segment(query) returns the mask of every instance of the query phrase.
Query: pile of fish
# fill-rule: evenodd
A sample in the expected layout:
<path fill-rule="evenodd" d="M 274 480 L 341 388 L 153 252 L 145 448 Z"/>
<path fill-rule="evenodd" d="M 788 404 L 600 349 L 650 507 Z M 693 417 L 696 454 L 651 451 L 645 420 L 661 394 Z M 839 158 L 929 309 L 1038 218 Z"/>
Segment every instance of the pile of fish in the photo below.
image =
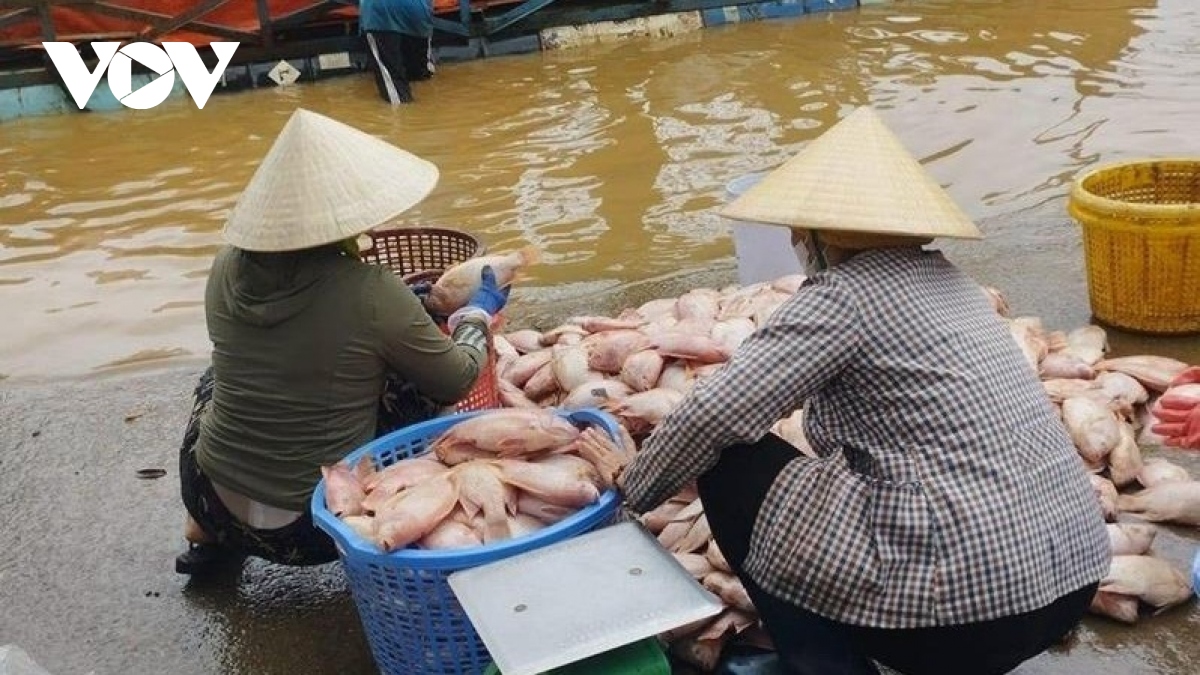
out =
<path fill-rule="evenodd" d="M 453 549 L 478 546 L 528 534 L 557 522 L 598 501 L 603 491 L 610 489 L 617 471 L 627 460 L 623 448 L 607 438 L 604 431 L 590 426 L 583 429 L 549 410 L 500 410 L 464 419 L 431 441 L 428 452 L 377 468 L 374 457 L 364 456 L 354 467 L 344 462 L 322 468 L 328 509 L 360 536 L 387 552 L 413 545 L 426 549 Z M 616 439 L 631 449 L 632 440 Z"/>
<path fill-rule="evenodd" d="M 732 640 L 772 650 L 771 641 L 760 623 L 754 606 L 745 588 L 730 566 L 713 538 L 701 503 L 693 488 L 689 487 L 657 508 L 641 516 L 641 522 L 696 580 L 722 600 L 726 607 L 721 614 L 674 630 L 662 635 L 676 656 L 703 671 L 710 671 L 715 668 L 727 644 Z"/>
<path fill-rule="evenodd" d="M 1148 554 L 1156 532 L 1153 525 L 1116 522 L 1122 512 L 1146 521 L 1200 526 L 1200 482 L 1193 481 L 1185 469 L 1160 458 L 1143 459 L 1141 447 L 1162 444 L 1153 433 L 1153 400 L 1166 392 L 1200 394 L 1200 385 L 1186 384 L 1171 388 L 1171 383 L 1190 366 L 1176 359 L 1146 355 L 1106 358 L 1107 344 L 1104 329 L 1090 325 L 1067 333 L 1045 331 L 1037 318 L 1025 317 L 1008 320 L 1011 332 L 1031 365 L 1040 374 L 1050 399 L 1056 406 L 1084 463 L 1092 473 L 1091 479 L 1107 520 L 1114 553 L 1113 563 L 1092 604 L 1091 611 L 1129 624 L 1138 621 L 1140 604 L 1157 611 L 1189 601 L 1194 593 L 1188 576 L 1167 561 Z"/>
<path fill-rule="evenodd" d="M 1181 468 L 1160 459 L 1143 459 L 1139 444 L 1157 441 L 1150 432 L 1152 402 L 1188 364 L 1156 355 L 1109 358 L 1106 332 L 1098 326 L 1085 326 L 1069 332 L 1047 330 L 1036 317 L 1012 317 L 1002 292 L 982 287 L 1045 387 L 1049 399 L 1057 408 L 1093 480 L 1109 521 L 1116 557 L 1092 610 L 1128 622 L 1136 620 L 1139 601 L 1157 609 L 1187 601 L 1191 589 L 1186 577 L 1167 562 L 1147 554 L 1154 535 L 1153 525 L 1116 524 L 1119 510 L 1147 520 L 1200 524 L 1200 486 Z M 697 382 L 717 372 L 746 338 L 759 328 L 803 284 L 804 276 L 790 275 L 768 283 L 712 289 L 694 289 L 677 298 L 655 299 L 612 316 L 577 316 L 546 332 L 526 329 L 495 336 L 499 387 L 504 405 L 516 409 L 599 407 L 615 415 L 635 438 L 644 439 Z M 745 592 L 712 541 L 700 502 L 687 490 L 642 520 L 694 576 L 725 600 L 728 610 L 716 619 L 668 635 L 677 654 L 702 669 L 711 669 L 724 644 L 736 635 L 760 644 L 765 640 Z M 801 409 L 778 421 L 772 431 L 808 455 L 816 456 L 804 438 Z M 1144 486 L 1140 493 L 1120 495 L 1119 489 Z"/>

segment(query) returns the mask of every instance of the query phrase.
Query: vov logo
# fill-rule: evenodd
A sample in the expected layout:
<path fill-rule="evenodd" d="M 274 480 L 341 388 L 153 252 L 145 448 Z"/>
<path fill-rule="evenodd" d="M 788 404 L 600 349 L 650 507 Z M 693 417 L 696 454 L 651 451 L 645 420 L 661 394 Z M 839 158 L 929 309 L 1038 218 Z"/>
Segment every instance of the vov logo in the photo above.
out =
<path fill-rule="evenodd" d="M 240 43 L 236 42 L 212 42 L 211 47 L 219 61 L 210 73 L 193 45 L 187 42 L 162 42 L 162 48 L 149 42 L 134 42 L 121 46 L 121 42 L 92 42 L 92 47 L 99 60 L 94 72 L 89 70 L 73 44 L 69 42 L 42 42 L 79 109 L 85 108 L 106 70 L 110 91 L 125 107 L 144 110 L 155 107 L 163 102 L 173 90 L 177 73 L 199 109 L 203 109 Z M 133 92 L 132 85 L 132 66 L 135 61 L 159 76 Z"/>

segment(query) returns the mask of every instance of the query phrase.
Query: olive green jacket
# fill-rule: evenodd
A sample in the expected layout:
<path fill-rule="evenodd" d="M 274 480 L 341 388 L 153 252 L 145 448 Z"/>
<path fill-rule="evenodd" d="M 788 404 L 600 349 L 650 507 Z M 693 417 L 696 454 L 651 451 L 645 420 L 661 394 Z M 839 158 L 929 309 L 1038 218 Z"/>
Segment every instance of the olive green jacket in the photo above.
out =
<path fill-rule="evenodd" d="M 475 382 L 486 358 L 486 328 L 481 321 L 456 331 L 459 344 L 444 334 L 426 313 L 418 298 L 386 267 L 370 265 L 330 247 L 283 253 L 252 253 L 225 246 L 216 256 L 206 289 L 206 319 L 213 350 L 215 385 L 212 401 L 202 420 L 195 456 L 202 471 L 214 482 L 268 505 L 303 512 L 320 476 L 320 466 L 334 463 L 374 437 L 378 405 L 388 371 L 396 373 L 434 401 L 451 404 L 466 394 Z M 465 340 L 458 333 L 474 333 Z"/>

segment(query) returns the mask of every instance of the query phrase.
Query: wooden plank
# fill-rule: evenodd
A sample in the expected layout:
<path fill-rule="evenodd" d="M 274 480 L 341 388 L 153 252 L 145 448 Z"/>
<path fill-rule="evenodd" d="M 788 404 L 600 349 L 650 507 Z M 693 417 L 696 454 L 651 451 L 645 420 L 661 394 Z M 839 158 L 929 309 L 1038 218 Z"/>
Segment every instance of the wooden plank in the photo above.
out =
<path fill-rule="evenodd" d="M 230 1 L 231 0 L 205 0 L 165 22 L 159 24 L 142 32 L 142 37 L 147 40 L 153 40 L 191 24 L 196 20 Z"/>
<path fill-rule="evenodd" d="M 148 23 L 155 27 L 170 21 L 173 17 L 163 14 L 114 5 L 104 2 L 94 2 L 86 9 L 93 12 L 127 20 Z M 257 42 L 258 34 L 252 31 L 244 31 L 205 22 L 193 21 L 190 25 L 193 30 L 217 37 L 225 38 L 236 41 Z"/>
<path fill-rule="evenodd" d="M 9 7 L 37 8 L 43 5 L 58 6 L 81 5 L 92 4 L 97 0 L 4 0 L 5 4 Z"/>
<path fill-rule="evenodd" d="M 37 7 L 37 9 L 43 42 L 51 42 L 56 41 L 56 35 L 50 8 L 50 6 L 44 2 Z"/>
<path fill-rule="evenodd" d="M 274 31 L 270 15 L 269 0 L 256 0 L 256 9 L 260 27 L 261 43 L 266 47 L 272 47 L 274 44 Z"/>
<path fill-rule="evenodd" d="M 31 13 L 31 8 L 22 8 L 0 16 L 0 30 L 27 19 Z"/>
<path fill-rule="evenodd" d="M 302 26 L 310 21 L 326 14 L 334 9 L 339 8 L 343 4 L 330 0 L 321 0 L 309 6 L 279 17 L 271 21 L 272 31 L 280 31 Z"/>

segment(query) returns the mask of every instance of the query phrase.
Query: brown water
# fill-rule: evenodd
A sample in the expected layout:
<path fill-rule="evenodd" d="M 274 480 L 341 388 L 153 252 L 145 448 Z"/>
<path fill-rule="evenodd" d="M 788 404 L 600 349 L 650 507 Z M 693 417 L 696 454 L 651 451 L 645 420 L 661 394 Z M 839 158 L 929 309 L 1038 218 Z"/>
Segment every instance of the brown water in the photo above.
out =
<path fill-rule="evenodd" d="M 469 229 L 495 250 L 535 243 L 546 255 L 516 295 L 511 311 L 549 319 L 547 303 L 600 298 L 615 310 L 640 281 L 685 279 L 699 272 L 733 274 L 732 247 L 726 223 L 714 213 L 729 179 L 778 165 L 852 106 L 870 102 L 995 240 L 962 253 L 982 275 L 1007 241 L 1030 247 L 1077 240 L 1074 230 L 986 220 L 1040 206 L 1057 217 L 1070 179 L 1097 161 L 1200 150 L 1194 130 L 1200 127 L 1200 15 L 1189 0 L 1073 0 L 1048 4 L 1030 1 L 901 3 L 808 19 L 730 26 L 680 37 L 444 66 L 433 82 L 418 86 L 419 105 L 391 109 L 378 101 L 367 76 L 216 97 L 201 111 L 184 97 L 154 110 L 25 119 L 0 125 L 0 308 L 5 318 L 0 374 L 16 378 L 71 376 L 132 362 L 206 357 L 201 290 L 224 216 L 290 113 L 301 105 L 376 133 L 438 164 L 443 178 L 430 199 L 402 217 L 401 224 L 439 224 Z M 1035 305 L 1021 309 L 1057 318 L 1063 311 Z M 1087 320 L 1082 302 L 1066 319 Z"/>

